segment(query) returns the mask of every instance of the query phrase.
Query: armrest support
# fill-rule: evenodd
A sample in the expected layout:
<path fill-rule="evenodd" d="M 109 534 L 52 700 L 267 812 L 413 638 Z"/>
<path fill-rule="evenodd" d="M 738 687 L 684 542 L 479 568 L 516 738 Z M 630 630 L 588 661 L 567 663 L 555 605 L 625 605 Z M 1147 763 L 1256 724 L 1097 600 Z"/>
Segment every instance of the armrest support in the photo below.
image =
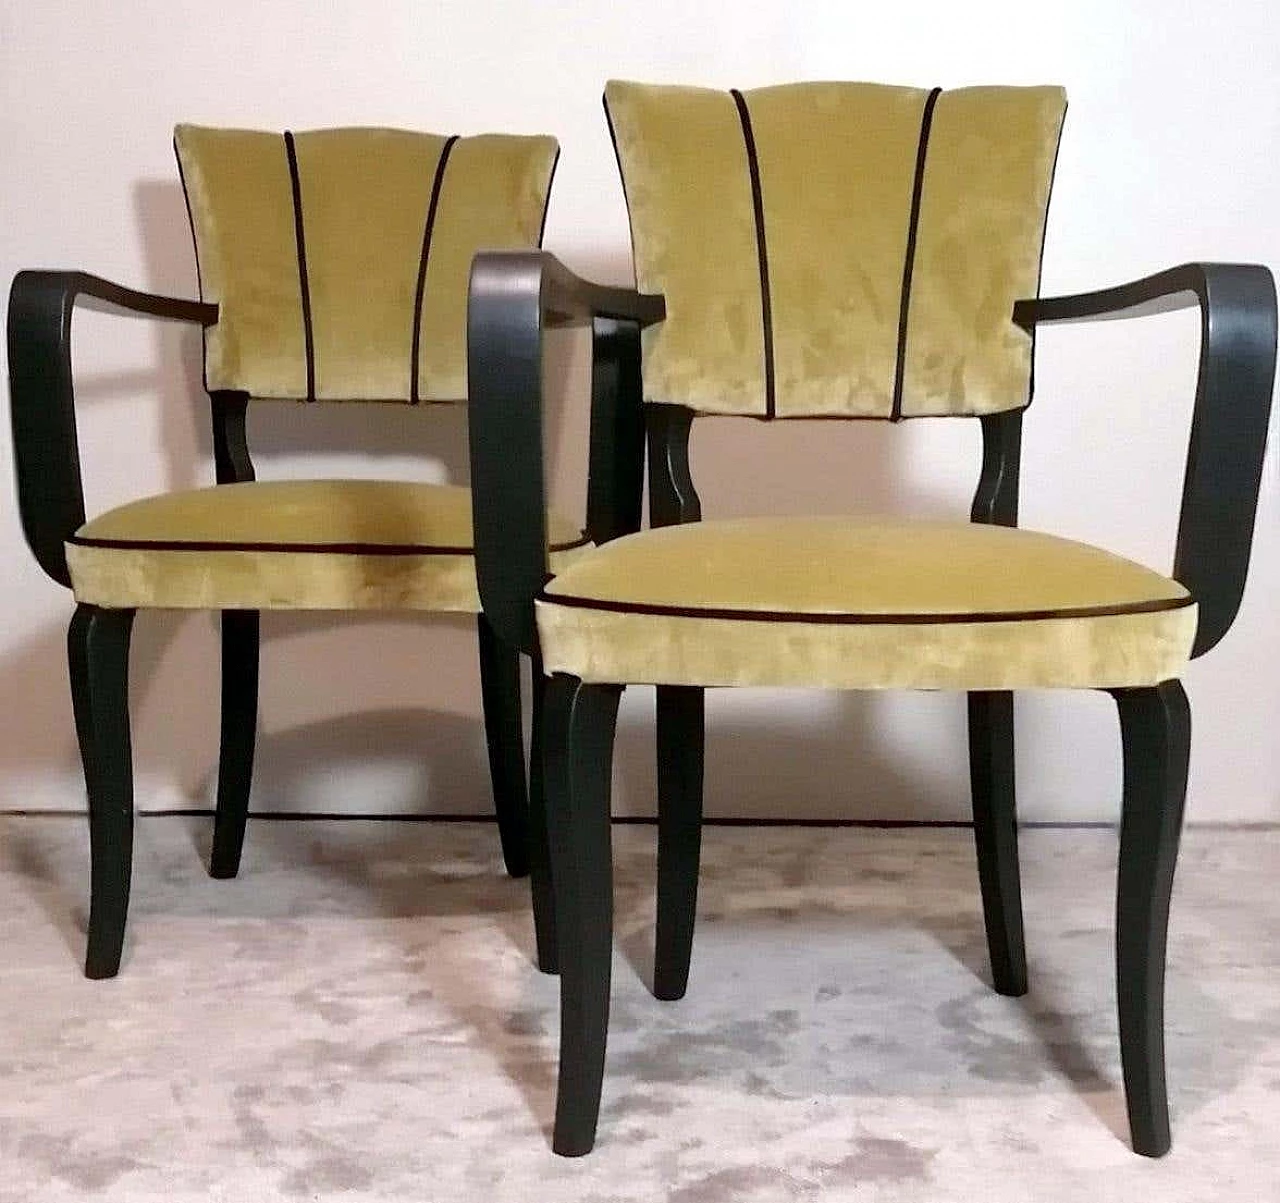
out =
<path fill-rule="evenodd" d="M 640 326 L 636 322 L 597 317 L 592 323 L 592 377 L 585 535 L 596 545 L 641 528 L 644 479 L 645 423 L 642 393 Z"/>
<path fill-rule="evenodd" d="M 472 265 L 468 310 L 469 429 L 477 580 L 486 615 L 503 639 L 527 654 L 537 652 L 533 602 L 548 576 L 545 477 L 543 459 L 543 333 L 548 327 L 591 323 L 593 327 L 593 372 L 588 534 L 598 540 L 638 527 L 643 436 L 640 383 L 639 328 L 664 317 L 663 298 L 597 285 L 579 278 L 546 251 L 481 252 Z"/>
<path fill-rule="evenodd" d="M 78 297 L 83 297 L 133 313 L 210 325 L 217 320 L 217 306 L 200 302 L 167 298 L 137 292 L 81 272 L 21 271 L 12 282 L 8 314 L 8 340 L 11 418 L 20 516 L 25 538 L 41 567 L 56 583 L 70 585 L 63 543 L 86 519 L 75 419 L 71 355 L 71 316 Z"/>
<path fill-rule="evenodd" d="M 1016 302 L 1013 320 L 1027 331 L 1042 323 L 1101 317 L 1131 317 L 1199 305 L 1202 331 L 1197 384 L 1172 576 L 1189 589 L 1199 605 L 1199 624 L 1192 656 L 1199 656 L 1216 644 L 1229 629 L 1239 607 L 1247 575 L 1273 389 L 1277 338 L 1276 290 L 1270 270 L 1256 265 L 1195 263 L 1183 265 L 1126 285 L 1091 293 Z"/>

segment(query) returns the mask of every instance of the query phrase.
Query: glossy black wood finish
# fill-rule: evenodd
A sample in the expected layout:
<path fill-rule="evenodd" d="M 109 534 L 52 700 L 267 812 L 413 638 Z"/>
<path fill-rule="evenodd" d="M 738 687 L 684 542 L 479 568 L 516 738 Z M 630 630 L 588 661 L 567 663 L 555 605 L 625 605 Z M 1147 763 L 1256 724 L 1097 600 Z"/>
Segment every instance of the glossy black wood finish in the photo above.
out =
<path fill-rule="evenodd" d="M 247 435 L 247 411 L 250 398 L 244 393 L 221 391 L 210 394 L 215 474 L 218 484 L 254 481 L 256 475 L 249 451 Z"/>
<path fill-rule="evenodd" d="M 600 543 L 640 528 L 644 449 L 639 329 L 663 315 L 663 301 L 627 290 L 601 287 L 578 278 L 546 252 L 496 252 L 477 255 L 472 268 L 468 312 L 469 427 L 477 579 L 484 613 L 497 638 L 531 657 L 533 665 L 533 721 L 529 794 L 529 860 L 538 963 L 545 973 L 562 971 L 558 911 L 553 901 L 554 860 L 547 811 L 545 682 L 539 661 L 533 601 L 548 577 L 545 475 L 543 461 L 543 331 L 551 327 L 592 324 L 592 392 L 586 533 Z"/>
<path fill-rule="evenodd" d="M 663 405 L 648 405 L 644 411 L 648 444 L 650 511 L 650 524 L 655 527 L 701 520 L 701 504 L 692 478 L 689 459 L 689 442 L 695 413 L 687 408 Z"/>
<path fill-rule="evenodd" d="M 561 983 L 560 1061 L 553 1149 L 563 1156 L 579 1156 L 589 1152 L 594 1142 L 601 1096 L 608 1023 L 612 934 L 612 856 L 610 822 L 610 793 L 613 744 L 621 686 L 585 685 L 576 678 L 557 674 L 548 683 L 546 706 L 546 792 Z"/>
<path fill-rule="evenodd" d="M 1274 363 L 1275 303 L 1270 274 L 1265 269 L 1192 267 L 1110 292 L 1056 301 L 1019 303 L 1017 319 L 1032 332 L 1038 321 L 1101 313 L 1188 291 L 1201 305 L 1204 328 L 1197 406 L 1179 536 L 1178 575 L 1200 597 L 1210 595 L 1211 616 L 1196 644 L 1197 654 L 1216 642 L 1236 611 L 1245 568 Z M 1168 909 L 1185 786 L 1189 722 L 1185 696 L 1176 681 L 1152 689 L 1116 690 L 1125 742 L 1125 796 L 1117 907 L 1117 960 L 1126 1091 L 1135 1150 L 1155 1156 L 1169 1147 L 1163 1061 L 1163 980 Z M 1012 693 L 975 691 L 969 695 L 971 765 L 980 874 L 995 983 L 1004 993 L 1021 994 L 1027 986 L 1017 855 Z M 609 763 L 604 719 L 586 712 L 576 729 L 571 715 L 577 702 L 618 686 L 585 686 L 571 678 L 558 678 L 546 744 L 556 857 L 580 856 L 582 865 L 607 865 L 607 835 L 601 831 Z M 659 793 L 681 802 L 671 806 L 667 861 L 679 868 L 659 889 L 681 934 L 658 937 L 672 952 L 660 973 L 659 993 L 683 991 L 696 890 L 692 762 L 702 769 L 700 751 L 689 750 L 695 692 L 672 689 L 659 705 L 660 744 Z M 577 1010 L 564 1012 L 577 1044 L 562 1062 L 556 1148 L 567 1153 L 589 1149 L 598 1110 L 607 1013 L 607 942 L 595 931 L 590 973 L 574 987 Z M 648 408 L 651 519 L 654 526 L 700 516 L 688 462 L 689 412 L 652 405 Z M 1017 525 L 1022 415 L 1017 411 L 983 418 L 983 468 L 971 513 L 972 521 Z M 571 906 L 557 911 L 563 952 L 579 938 L 564 927 L 568 913 L 582 923 L 584 887 L 578 882 Z M 1228 503 L 1214 511 L 1210 499 L 1215 475 L 1241 468 L 1244 484 L 1227 489 Z M 1236 531 L 1220 554 L 1204 547 L 1204 532 L 1225 521 Z M 1220 571 L 1236 582 L 1214 592 L 1211 578 Z M 497 469 L 499 420 L 496 416 L 490 456 Z M 608 885 L 592 878 L 597 899 L 603 907 Z M 585 821 L 593 825 L 590 837 L 572 827 Z M 1230 416 L 1233 404 L 1248 410 L 1244 419 Z M 552 871 L 560 888 L 560 858 Z"/>
<path fill-rule="evenodd" d="M 218 775 L 214 828 L 209 872 L 216 879 L 235 878 L 239 869 L 247 822 L 255 748 L 258 706 L 260 619 L 258 611 L 220 611 L 221 663 L 221 707 Z"/>
<path fill-rule="evenodd" d="M 696 687 L 660 686 L 656 687 L 656 736 L 658 841 L 655 949 L 653 992 L 658 999 L 677 1000 L 686 992 L 691 958 L 699 874 L 705 747 L 705 690 Z M 701 506 L 690 471 L 689 442 L 694 413 L 683 407 L 652 405 L 646 408 L 649 469 L 650 523 L 655 527 L 701 520 Z"/>
<path fill-rule="evenodd" d="M 135 313 L 208 325 L 217 320 L 217 306 L 136 292 L 82 272 L 22 271 L 15 276 L 10 294 L 8 316 L 10 403 L 19 510 L 24 536 L 42 569 L 59 584 L 70 585 L 63 543 L 86 520 L 76 426 L 71 355 L 72 312 L 79 298 Z"/>
<path fill-rule="evenodd" d="M 1164 1054 L 1164 986 L 1169 908 L 1181 830 L 1187 778 L 1191 724 L 1187 697 L 1179 681 L 1170 681 L 1153 688 L 1111 691 L 1118 705 L 1124 747 L 1124 780 L 1116 913 L 1117 994 L 1125 1092 L 1133 1149 L 1144 1156 L 1161 1157 L 1171 1146 Z"/>
<path fill-rule="evenodd" d="M 641 391 L 641 361 L 640 328 L 637 323 L 597 317 L 593 323 L 592 382 L 586 524 L 586 536 L 597 545 L 640 529 L 642 519 L 645 434 L 645 422 Z"/>
<path fill-rule="evenodd" d="M 78 605 L 68 629 L 68 663 L 74 712 L 88 798 L 91 857 L 91 877 L 86 976 L 97 979 L 116 976 L 120 965 L 130 891 L 133 837 L 133 786 L 128 701 L 128 660 L 134 612 Z"/>
<path fill-rule="evenodd" d="M 482 613 L 477 619 L 480 671 L 485 729 L 494 800 L 504 861 L 510 877 L 522 877 L 529 872 L 527 801 L 521 710 L 519 652 L 503 643 Z"/>
<path fill-rule="evenodd" d="M 220 613 L 221 669 L 221 699 L 219 759 L 214 827 L 209 874 L 216 879 L 234 878 L 239 870 L 247 822 L 257 730 L 260 647 L 260 616 L 257 611 L 225 610 Z M 251 482 L 256 478 L 247 441 L 248 394 L 220 391 L 210 395 L 215 473 L 218 484 Z"/>
<path fill-rule="evenodd" d="M 1018 520 L 1020 461 L 1023 411 L 1017 410 L 984 416 L 980 419 L 983 442 L 982 466 L 971 508 L 970 521 L 1014 527 Z"/>
<path fill-rule="evenodd" d="M 660 686 L 656 688 L 656 721 L 658 840 L 655 948 L 653 994 L 661 1000 L 678 1000 L 686 993 L 692 951 L 699 873 L 704 773 L 705 737 L 704 690 L 696 687 Z"/>
<path fill-rule="evenodd" d="M 209 326 L 217 320 L 217 306 L 143 294 L 81 272 L 23 271 L 15 277 L 10 298 L 8 328 L 14 447 L 23 530 L 38 562 L 57 583 L 70 585 L 63 543 L 86 519 L 76 430 L 71 353 L 72 313 L 77 302 Z M 246 824 L 255 747 L 260 646 L 260 617 L 254 611 L 223 611 L 221 617 L 222 704 L 217 799 L 210 870 L 214 877 L 231 877 L 238 871 Z M 100 867 L 112 863 L 107 850 L 121 841 L 121 821 L 94 823 L 95 865 L 94 910 L 101 917 L 90 925 L 90 973 L 100 975 L 116 972 L 127 901 L 127 870 L 121 888 L 108 888 L 121 874 Z M 255 475 L 247 441 L 247 394 L 217 391 L 210 396 L 215 470 L 219 484 L 253 481 Z M 521 758 L 517 707 L 514 742 L 497 756 L 503 766 L 495 772 L 495 797 L 508 865 L 519 874 L 527 858 L 523 764 L 517 780 L 509 762 Z M 73 622 L 72 636 L 82 642 L 105 623 L 82 617 Z M 606 338 L 619 362 L 639 355 L 624 336 Z M 93 733 L 109 725 L 95 707 L 92 726 L 80 725 L 97 750 L 103 740 Z M 514 724 L 497 719 L 509 737 Z M 78 712 L 89 716 L 88 701 L 78 704 Z M 632 508 L 639 511 L 638 484 Z M 88 663 L 83 649 L 75 663 Z M 88 699 L 87 685 L 76 687 Z M 127 713 L 121 719 L 127 737 Z M 107 763 L 95 750 L 96 763 Z"/>
<path fill-rule="evenodd" d="M 532 661 L 531 738 L 529 776 L 529 851 L 531 896 L 535 933 L 537 963 L 542 972 L 552 974 L 559 972 L 550 848 L 546 806 L 546 701 L 548 682 L 539 660 L 535 657 Z"/>
<path fill-rule="evenodd" d="M 994 986 L 999 993 L 1018 997 L 1028 990 L 1017 837 L 1015 773 L 1014 698 L 1010 691 L 971 691 L 967 697 L 968 734 L 974 831 L 985 924 Z M 1022 411 L 1010 411 L 981 418 L 983 441 L 982 469 L 971 509 L 971 521 L 1016 527 L 1018 514 Z"/>
<path fill-rule="evenodd" d="M 1192 656 L 1199 656 L 1217 643 L 1230 627 L 1239 608 L 1247 574 L 1274 382 L 1277 330 L 1276 292 L 1270 270 L 1254 265 L 1190 263 L 1120 287 L 1090 293 L 1017 302 L 1013 319 L 1029 330 L 1042 323 L 1102 317 L 1129 317 L 1199 305 L 1202 331 L 1196 394 L 1172 575 L 1189 589 L 1199 605 L 1199 623 Z"/>
<path fill-rule="evenodd" d="M 546 487 L 542 452 L 543 420 L 543 331 L 552 326 L 592 323 L 601 318 L 643 325 L 662 318 L 663 301 L 628 290 L 602 287 L 581 280 L 545 251 L 480 253 L 472 264 L 468 312 L 469 432 L 478 587 L 484 611 L 503 640 L 532 656 L 538 648 L 532 601 L 547 579 Z M 613 415 L 592 423 L 592 436 L 597 452 L 595 498 L 622 495 L 634 456 L 609 454 L 604 446 L 620 421 L 629 430 L 628 419 Z M 593 349 L 638 376 L 638 362 L 623 351 L 623 342 L 601 331 Z M 625 466 L 610 484 L 603 483 L 619 457 Z M 637 381 L 626 385 L 627 395 L 638 396 Z M 603 393 L 606 372 L 595 376 Z"/>
<path fill-rule="evenodd" d="M 1028 990 L 1017 839 L 1014 742 L 1014 693 L 1007 691 L 970 691 L 967 696 L 971 791 L 975 841 L 986 931 L 995 990 L 1004 995 L 1021 996 Z"/>

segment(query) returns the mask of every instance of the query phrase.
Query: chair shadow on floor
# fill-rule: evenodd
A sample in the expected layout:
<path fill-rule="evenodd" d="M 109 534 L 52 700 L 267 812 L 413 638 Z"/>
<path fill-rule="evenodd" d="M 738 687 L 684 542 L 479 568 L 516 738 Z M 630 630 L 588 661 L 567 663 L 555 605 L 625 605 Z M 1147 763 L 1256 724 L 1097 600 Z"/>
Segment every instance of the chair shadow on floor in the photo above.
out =
<path fill-rule="evenodd" d="M 1107 832 L 1034 831 L 1024 845 L 1024 892 L 1028 905 L 1031 989 L 1025 999 L 1002 999 L 992 991 L 969 833 L 814 831 L 784 856 L 766 853 L 767 833 L 718 830 L 704 845 L 704 873 L 689 995 L 679 1003 L 628 1000 L 623 1010 L 642 1012 L 652 1048 L 628 1048 L 628 1024 L 614 1022 L 604 1116 L 625 1115 L 633 1093 L 642 1107 L 673 1085 L 694 1081 L 794 1100 L 817 1096 L 859 1098 L 904 1097 L 997 1099 L 1016 1116 L 1020 1097 L 1068 1093 L 1126 1148 L 1129 1142 L 1115 1026 L 1112 910 L 1115 838 Z M 1195 949 L 1211 924 L 1188 898 L 1182 923 L 1176 917 L 1170 946 L 1168 1060 L 1174 1114 L 1182 1123 L 1229 1095 L 1277 1038 L 1276 1024 L 1247 1014 L 1257 1008 L 1224 973 L 1205 969 Z M 647 972 L 652 910 L 652 849 L 648 840 L 632 847 L 620 865 L 618 932 L 629 962 Z M 1036 851 L 1046 841 L 1081 841 L 1082 878 L 1067 880 Z M 773 1017 L 798 1014 L 798 1023 L 767 1035 L 774 1057 L 795 1061 L 796 1068 L 777 1069 L 763 1089 L 757 1037 Z M 842 1027 L 810 1030 L 809 1020 L 823 1012 L 794 983 L 816 984 L 840 1002 Z M 897 840 L 900 873 L 890 873 L 867 841 Z M 953 856 L 921 856 L 908 846 L 943 838 L 954 848 Z M 839 1053 L 815 1065 L 813 1044 L 839 1044 Z M 614 1015 L 628 984 L 614 980 Z M 1081 910 L 1077 887 L 1088 882 L 1088 902 Z M 829 975 L 807 982 L 812 963 Z M 1212 889 L 1214 876 L 1206 873 L 1199 891 Z M 796 886 L 802 864 L 807 885 Z"/>
<path fill-rule="evenodd" d="M 966 733 L 963 697 L 915 695 L 904 715 L 900 700 L 868 692 L 708 691 L 704 812 L 710 820 L 718 816 L 741 820 L 820 816 L 833 824 L 883 820 L 886 815 L 917 822 L 966 822 L 969 804 L 965 774 Z M 627 812 L 652 815 L 654 791 L 653 690 L 635 686 L 627 691 L 630 706 L 620 717 L 615 754 L 615 814 L 620 794 Z M 938 774 L 916 759 L 894 755 L 894 740 L 885 738 L 886 728 L 903 718 L 927 723 L 931 736 L 958 769 L 953 779 Z M 631 931 L 618 930 L 618 943 L 639 978 L 652 987 L 652 910 L 649 923 Z M 777 713 L 785 707 L 798 714 L 807 703 L 810 712 L 784 729 L 777 722 Z M 657 860 L 638 869 L 640 880 L 653 888 Z M 804 865 L 800 862 L 790 870 L 791 885 L 803 885 Z M 705 888 L 712 872 L 733 870 L 706 865 L 701 879 Z"/>
<path fill-rule="evenodd" d="M 689 996 L 682 1003 L 660 1003 L 626 970 L 614 974 L 614 1028 L 604 1117 L 611 1126 L 654 1110 L 699 1105 L 677 1093 L 687 1084 L 781 1099 L 846 1098 L 855 1124 L 859 1098 L 996 1097 L 1016 1115 L 1019 1097 L 1069 1090 L 1124 1144 L 1125 1126 L 1114 1030 L 1107 900 L 1059 923 L 1035 901 L 1061 898 L 1062 882 L 1047 881 L 1040 857 L 1027 857 L 1032 986 L 1027 999 L 1000 999 L 988 987 L 978 894 L 965 832 L 777 831 L 715 828 L 708 833 L 699 932 Z M 158 919 L 179 918 L 187 932 L 241 920 L 334 922 L 360 940 L 387 941 L 389 955 L 404 964 L 402 1007 L 442 1007 L 456 1030 L 519 1092 L 530 1115 L 549 1130 L 555 1095 L 556 980 L 535 972 L 526 883 L 504 877 L 493 824 L 259 822 L 252 824 L 240 880 L 210 881 L 197 854 L 207 840 L 208 819 L 154 816 L 140 820 L 135 948 L 157 938 Z M 1233 1013 L 1224 981 L 1194 973 L 1194 941 L 1175 934 L 1171 947 L 1169 1061 L 1175 1111 L 1183 1121 L 1228 1094 L 1275 1036 L 1273 1026 Z M 5 820 L 4 860 L 69 948 L 60 972 L 79 983 L 84 853 L 63 836 L 56 854 L 40 825 L 84 823 L 72 816 Z M 652 829 L 627 826 L 617 840 L 619 953 L 642 968 L 652 922 Z M 919 856 L 910 845 L 943 837 L 955 855 Z M 182 955 L 208 957 L 220 936 L 208 948 L 193 940 Z M 420 723 L 403 715 L 406 749 Z M 470 921 L 478 938 L 457 939 L 458 924 Z M 1077 833 L 1044 832 L 1035 839 L 1076 840 Z M 1218 1034 L 1210 1056 L 1204 1054 L 1205 1033 Z M 147 972 L 134 955 L 123 973 Z M 1091 880 L 1105 856 L 1092 856 Z M 875 844 L 894 841 L 891 856 Z M 725 968 L 742 970 L 730 984 Z"/>

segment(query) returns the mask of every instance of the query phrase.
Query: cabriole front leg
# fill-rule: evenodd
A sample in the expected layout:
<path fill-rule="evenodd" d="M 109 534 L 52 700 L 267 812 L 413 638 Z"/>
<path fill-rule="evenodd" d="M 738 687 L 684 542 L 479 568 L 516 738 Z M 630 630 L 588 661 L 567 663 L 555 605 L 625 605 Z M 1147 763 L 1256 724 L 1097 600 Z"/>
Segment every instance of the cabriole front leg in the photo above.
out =
<path fill-rule="evenodd" d="M 542 972 L 552 974 L 559 972 L 555 919 L 555 905 L 551 872 L 551 858 L 547 820 L 545 770 L 547 677 L 543 673 L 540 660 L 535 656 L 532 665 L 532 718 L 529 775 L 529 856 L 532 910 L 534 920 L 537 963 Z"/>
<path fill-rule="evenodd" d="M 478 640 L 484 721 L 495 808 L 504 860 L 509 876 L 519 878 L 529 873 L 526 777 L 525 771 L 521 711 L 519 651 L 502 640 L 484 615 L 478 615 Z"/>
<path fill-rule="evenodd" d="M 1116 916 L 1117 990 L 1121 1049 L 1127 1108 L 1134 1151 L 1155 1158 L 1169 1151 L 1171 1142 L 1164 1058 L 1164 988 L 1168 916 L 1183 814 L 1189 758 L 1190 716 L 1187 696 L 1176 679 L 1155 687 L 1111 690 L 1118 704 L 1123 740 L 1124 776 Z"/>
<path fill-rule="evenodd" d="M 612 941 L 612 863 L 610 817 L 610 790 L 613 744 L 621 685 L 586 685 L 575 677 L 558 674 L 547 685 L 545 737 L 546 800 L 554 889 L 561 995 L 560 1061 L 553 1149 L 562 1156 L 579 1156 L 589 1152 L 594 1142 L 600 1105 L 607 1035 Z"/>
<path fill-rule="evenodd" d="M 121 959 L 130 890 L 133 830 L 132 766 L 128 702 L 128 660 L 134 609 L 111 610 L 82 604 L 77 607 L 68 630 L 68 653 L 71 690 L 88 800 L 91 856 L 90 910 L 85 974 L 91 979 L 116 976 Z"/>

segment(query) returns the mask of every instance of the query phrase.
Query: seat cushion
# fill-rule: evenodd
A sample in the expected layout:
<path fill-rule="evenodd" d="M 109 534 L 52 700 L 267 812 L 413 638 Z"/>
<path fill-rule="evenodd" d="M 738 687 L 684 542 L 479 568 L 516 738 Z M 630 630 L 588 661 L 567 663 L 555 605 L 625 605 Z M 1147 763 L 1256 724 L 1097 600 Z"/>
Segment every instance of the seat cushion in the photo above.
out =
<path fill-rule="evenodd" d="M 589 550 L 547 585 L 536 607 L 544 669 L 573 674 L 587 681 L 667 684 L 980 689 L 1141 686 L 1176 677 L 1189 657 L 1197 620 L 1196 606 L 1183 586 L 1140 565 L 1090 546 L 1035 532 L 973 524 L 821 518 L 766 518 L 704 522 L 641 532 Z"/>
<path fill-rule="evenodd" d="M 396 609 L 477 612 L 479 607 L 473 559 L 470 490 L 458 486 L 361 480 L 318 480 L 239 483 L 172 493 L 128 503 L 85 523 L 67 543 L 68 563 L 76 600 L 102 606 L 221 609 Z M 573 521 L 552 514 L 549 518 L 552 569 L 562 568 L 586 541 Z"/>

